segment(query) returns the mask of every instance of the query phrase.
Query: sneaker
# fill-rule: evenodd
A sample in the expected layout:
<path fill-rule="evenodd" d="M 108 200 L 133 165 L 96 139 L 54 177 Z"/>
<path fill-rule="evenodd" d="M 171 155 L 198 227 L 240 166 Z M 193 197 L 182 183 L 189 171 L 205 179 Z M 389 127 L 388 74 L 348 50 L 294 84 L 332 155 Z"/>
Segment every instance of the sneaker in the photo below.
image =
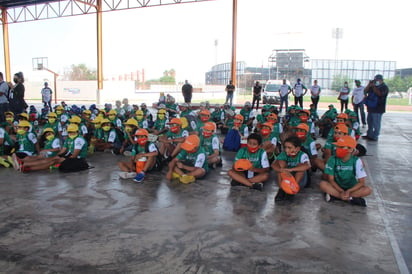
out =
<path fill-rule="evenodd" d="M 184 176 L 183 174 L 180 178 L 180 182 L 184 184 L 187 184 L 195 182 L 196 178 L 193 176 L 184 174 Z"/>
<path fill-rule="evenodd" d="M 181 177 L 178 173 L 174 172 L 172 174 L 172 179 L 180 179 L 180 177 Z"/>
<path fill-rule="evenodd" d="M 16 155 L 17 154 L 13 154 L 12 157 L 12 163 L 15 170 L 18 171 L 20 170 L 20 161 Z"/>
<path fill-rule="evenodd" d="M 123 179 L 129 179 L 133 178 L 137 175 L 136 172 L 119 172 L 119 177 Z"/>
<path fill-rule="evenodd" d="M 0 165 L 2 165 L 7 168 L 11 166 L 10 165 L 5 159 L 0 157 Z"/>
<path fill-rule="evenodd" d="M 239 186 L 244 185 L 234 180 L 231 180 L 230 185 L 233 186 Z"/>
<path fill-rule="evenodd" d="M 124 150 L 123 155 L 128 157 L 132 156 L 132 152 L 130 151 L 125 151 Z"/>
<path fill-rule="evenodd" d="M 253 183 L 253 186 L 252 184 L 251 188 L 256 190 L 263 191 L 263 184 L 261 183 Z"/>
<path fill-rule="evenodd" d="M 350 199 L 350 203 L 353 205 L 356 205 L 364 207 L 368 206 L 366 204 L 366 203 L 365 199 L 358 197 L 353 197 Z"/>
<path fill-rule="evenodd" d="M 281 201 L 285 200 L 286 196 L 286 193 L 282 190 L 284 189 L 280 188 L 279 189 L 275 197 L 275 202 Z"/>
<path fill-rule="evenodd" d="M 145 176 L 145 174 L 142 170 L 142 172 L 140 172 L 134 177 L 133 181 L 139 183 L 143 181 Z"/>

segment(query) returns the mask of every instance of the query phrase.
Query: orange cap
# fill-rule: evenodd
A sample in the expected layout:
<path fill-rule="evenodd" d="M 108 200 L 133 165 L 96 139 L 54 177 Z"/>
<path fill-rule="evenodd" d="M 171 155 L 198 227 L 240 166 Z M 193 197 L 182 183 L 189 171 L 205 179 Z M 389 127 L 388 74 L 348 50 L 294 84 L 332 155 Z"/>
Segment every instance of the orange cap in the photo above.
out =
<path fill-rule="evenodd" d="M 141 129 L 138 129 L 134 135 L 137 136 L 148 136 L 149 134 L 147 130 L 145 129 L 139 128 Z"/>
<path fill-rule="evenodd" d="M 357 143 L 355 139 L 351 136 L 347 135 L 349 136 L 343 136 L 337 140 L 338 141 L 333 143 L 333 144 L 340 147 L 345 147 L 356 148 Z"/>
<path fill-rule="evenodd" d="M 205 109 L 202 109 L 204 110 L 201 110 L 199 114 L 202 115 L 206 115 L 210 116 L 211 114 L 209 110 Z"/>
<path fill-rule="evenodd" d="M 339 116 L 338 114 L 336 118 L 344 119 L 348 119 L 348 115 L 345 113 L 340 113 Z"/>
<path fill-rule="evenodd" d="M 262 127 L 265 126 L 270 128 L 270 130 L 273 130 L 273 124 L 268 122 L 264 123 L 260 126 Z"/>
<path fill-rule="evenodd" d="M 306 109 L 304 109 L 299 112 L 301 113 L 306 113 L 309 117 L 310 115 L 310 111 Z"/>
<path fill-rule="evenodd" d="M 309 132 L 309 127 L 308 125 L 304 123 L 301 123 L 297 125 L 296 128 L 299 129 L 306 130 L 304 131 Z"/>
<path fill-rule="evenodd" d="M 170 122 L 167 124 L 177 124 L 182 125 L 182 121 L 178 118 L 172 118 Z"/>
<path fill-rule="evenodd" d="M 183 150 L 190 151 L 194 150 L 195 148 L 199 146 L 200 142 L 200 140 L 198 136 L 196 135 L 189 135 L 186 139 L 182 144 L 181 147 Z"/>
<path fill-rule="evenodd" d="M 244 118 L 241 114 L 238 114 L 234 116 L 234 119 L 242 120 L 243 122 Z"/>
<path fill-rule="evenodd" d="M 216 128 L 216 126 L 214 122 L 206 122 L 202 128 L 210 131 L 214 131 Z"/>
<path fill-rule="evenodd" d="M 334 129 L 336 131 L 338 131 L 348 134 L 348 127 L 344 124 L 337 124 Z"/>
<path fill-rule="evenodd" d="M 247 159 L 240 159 L 236 161 L 234 165 L 234 169 L 237 171 L 245 171 L 250 170 L 253 166 L 253 164 Z"/>
<path fill-rule="evenodd" d="M 288 194 L 294 195 L 298 193 L 300 189 L 300 187 L 298 183 L 296 181 L 294 177 L 294 176 L 286 174 L 287 173 L 281 173 L 281 177 L 282 179 L 280 183 L 280 187 Z"/>

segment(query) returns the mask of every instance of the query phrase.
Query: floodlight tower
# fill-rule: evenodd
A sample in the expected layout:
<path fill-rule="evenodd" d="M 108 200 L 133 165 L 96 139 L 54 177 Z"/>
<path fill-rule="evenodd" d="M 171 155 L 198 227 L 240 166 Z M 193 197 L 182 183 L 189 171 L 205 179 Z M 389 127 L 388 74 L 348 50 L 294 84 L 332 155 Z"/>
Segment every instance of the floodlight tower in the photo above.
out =
<path fill-rule="evenodd" d="M 339 39 L 342 39 L 343 37 L 343 29 L 341 28 L 334 28 L 332 31 L 332 38 L 336 39 L 335 54 L 335 74 L 336 74 L 338 62 L 338 55 L 339 43 Z"/>

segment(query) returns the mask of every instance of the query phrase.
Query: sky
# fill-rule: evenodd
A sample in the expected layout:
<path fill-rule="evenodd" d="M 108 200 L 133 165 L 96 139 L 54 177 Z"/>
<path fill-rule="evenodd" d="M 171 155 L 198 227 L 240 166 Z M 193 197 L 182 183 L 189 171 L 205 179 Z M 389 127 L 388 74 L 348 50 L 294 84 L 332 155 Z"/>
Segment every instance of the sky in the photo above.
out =
<path fill-rule="evenodd" d="M 412 67 L 410 23 L 410 10 L 412 10 L 412 1 L 402 0 L 348 0 L 344 1 L 302 0 L 277 1 L 272 0 L 238 0 L 237 49 L 237 60 L 246 62 L 248 66 L 269 66 L 268 59 L 274 49 L 305 49 L 310 59 L 335 59 L 336 40 L 332 38 L 332 29 L 337 28 L 343 29 L 343 35 L 338 44 L 338 58 L 357 60 L 385 60 L 397 62 L 397 68 Z M 161 77 L 164 70 L 175 69 L 179 83 L 187 79 L 193 83 L 204 83 L 205 74 L 214 64 L 231 62 L 232 0 L 216 0 L 212 1 L 108 12 L 103 14 L 103 72 L 105 77 L 122 74 L 144 69 L 147 80 Z M 62 74 L 65 68 L 82 63 L 93 69 L 97 69 L 96 30 L 96 14 L 85 15 L 23 23 L 9 24 L 11 68 L 12 72 L 23 71 L 28 79 L 36 74 L 32 72 L 32 57 L 48 57 L 48 65 L 50 69 Z M 4 58 L 2 53 L 0 59 L 0 71 L 4 71 Z M 3 40 L 0 47 L 3 53 Z"/>

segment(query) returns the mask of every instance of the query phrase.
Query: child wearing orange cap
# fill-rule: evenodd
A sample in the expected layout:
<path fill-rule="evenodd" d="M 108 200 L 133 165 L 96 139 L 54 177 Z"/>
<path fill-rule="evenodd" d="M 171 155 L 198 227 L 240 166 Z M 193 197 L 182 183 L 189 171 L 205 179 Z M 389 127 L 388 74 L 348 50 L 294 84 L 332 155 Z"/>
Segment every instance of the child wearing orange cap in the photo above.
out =
<path fill-rule="evenodd" d="M 222 166 L 222 161 L 220 156 L 221 154 L 220 142 L 218 137 L 215 133 L 216 128 L 216 124 L 213 122 L 206 122 L 203 127 L 202 131 L 202 135 L 200 135 L 200 145 L 204 148 L 207 155 L 207 161 L 209 165 L 210 166 L 214 164 L 219 165 L 217 166 Z"/>
<path fill-rule="evenodd" d="M 190 183 L 195 182 L 196 179 L 202 178 L 206 175 L 208 171 L 208 167 L 207 156 L 204 148 L 200 144 L 200 138 L 196 135 L 189 135 L 186 139 L 181 146 L 181 150 L 177 156 L 169 164 L 169 169 L 166 175 L 167 180 L 178 179 L 182 183 L 186 184 Z"/>
<path fill-rule="evenodd" d="M 232 179 L 231 186 L 243 185 L 261 191 L 263 190 L 263 182 L 267 181 L 269 177 L 269 168 L 270 166 L 266 152 L 260 146 L 262 143 L 262 139 L 260 135 L 256 133 L 252 133 L 252 134 L 248 136 L 247 143 L 247 147 L 243 147 L 237 152 L 232 169 L 228 171 L 228 176 Z M 246 159 L 251 162 L 251 166 L 247 167 L 240 171 L 235 163 L 241 159 Z"/>
<path fill-rule="evenodd" d="M 130 162 L 119 162 L 118 165 L 122 172 L 119 173 L 119 176 L 124 179 L 134 178 L 134 181 L 139 183 L 143 181 L 145 177 L 145 174 L 153 169 L 156 163 L 156 158 L 158 155 L 158 150 L 154 143 L 148 141 L 148 137 L 149 133 L 146 129 L 138 129 L 134 135 L 136 139 L 136 143 L 133 147 Z"/>
<path fill-rule="evenodd" d="M 210 111 L 208 109 L 204 109 L 199 112 L 198 118 L 196 122 L 196 128 L 192 129 L 194 130 L 193 134 L 194 133 L 200 136 L 202 133 L 202 129 L 205 123 L 210 121 L 211 115 Z"/>
<path fill-rule="evenodd" d="M 276 157 L 276 153 L 277 155 L 278 153 L 277 149 L 278 137 L 273 134 L 273 124 L 269 122 L 268 122 L 261 124 L 260 129 L 261 127 L 260 132 L 259 132 L 262 138 L 262 144 L 261 146 L 266 152 L 270 163 L 273 162 Z"/>
<path fill-rule="evenodd" d="M 160 147 L 159 151 L 162 156 L 170 161 L 173 158 L 179 153 L 180 149 L 180 144 L 184 142 L 189 135 L 188 131 L 182 128 L 182 123 L 181 119 L 177 118 L 172 118 L 168 124 L 169 129 L 165 135 L 159 137 Z"/>
<path fill-rule="evenodd" d="M 282 180 L 282 173 L 286 173 L 288 176 L 291 175 L 295 178 L 301 189 L 305 187 L 307 183 L 307 170 L 311 167 L 310 162 L 309 156 L 301 150 L 301 141 L 297 136 L 292 136 L 287 138 L 284 142 L 284 151 L 281 152 L 271 166 L 277 173 L 277 181 L 279 185 Z M 275 202 L 286 200 L 292 200 L 295 195 L 287 194 L 280 186 L 275 198 Z"/>
<path fill-rule="evenodd" d="M 344 124 L 338 124 L 330 131 L 333 131 L 333 135 L 332 140 L 328 139 L 327 139 L 323 149 L 323 156 L 325 163 L 327 162 L 332 155 L 335 155 L 335 149 L 334 142 L 338 140 L 340 138 L 344 136 L 348 135 L 348 127 Z"/>
<path fill-rule="evenodd" d="M 364 169 L 362 161 L 357 157 L 352 155 L 353 152 L 356 146 L 356 140 L 350 136 L 343 136 L 337 140 L 334 144 L 336 147 L 336 156 L 331 156 L 326 165 L 325 172 L 328 176 L 328 180 L 322 180 L 320 183 L 320 188 L 325 194 L 325 200 L 328 202 L 334 198 L 350 202 L 351 204 L 366 207 L 366 202 L 364 198 L 372 193 L 372 189 L 365 185 L 365 179 L 367 175 Z"/>
<path fill-rule="evenodd" d="M 318 154 L 316 144 L 309 133 L 309 126 L 304 123 L 300 123 L 295 129 L 295 135 L 300 139 L 301 143 L 301 150 L 307 154 L 310 160 L 311 165 L 314 169 L 318 168 L 323 171 L 324 169 L 324 162 L 322 159 L 318 158 Z M 310 177 L 308 181 L 308 186 L 310 181 Z"/>

